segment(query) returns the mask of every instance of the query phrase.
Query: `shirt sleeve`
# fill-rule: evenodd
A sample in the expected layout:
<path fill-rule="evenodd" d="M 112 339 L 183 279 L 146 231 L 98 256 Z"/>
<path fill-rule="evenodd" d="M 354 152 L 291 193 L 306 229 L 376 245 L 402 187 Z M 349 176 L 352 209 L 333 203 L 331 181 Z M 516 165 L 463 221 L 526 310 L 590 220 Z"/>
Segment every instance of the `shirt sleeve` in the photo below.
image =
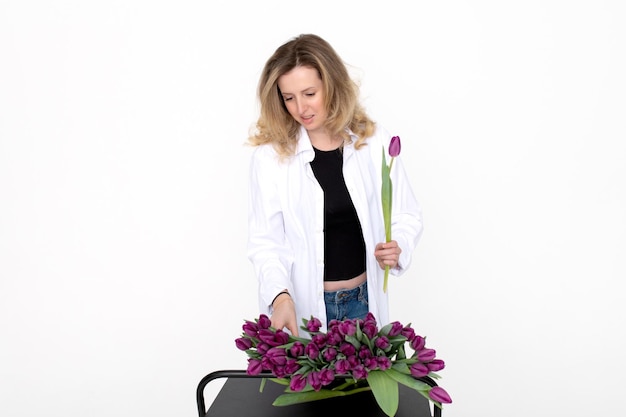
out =
<path fill-rule="evenodd" d="M 421 237 L 423 229 L 422 210 L 415 196 L 411 186 L 401 158 L 397 156 L 392 167 L 391 178 L 393 190 L 392 193 L 392 208 L 391 219 L 392 239 L 397 241 L 399 246 L 402 250 L 399 259 L 398 267 L 391 271 L 395 275 L 401 275 L 410 266 L 413 253 Z"/>
<path fill-rule="evenodd" d="M 293 294 L 293 290 L 290 280 L 290 273 L 293 262 L 293 252 L 286 238 L 285 231 L 283 213 L 279 189 L 280 172 L 275 154 L 260 146 L 253 152 L 249 173 L 249 196 L 248 219 L 249 235 L 247 252 L 248 258 L 252 262 L 259 286 L 259 300 L 262 311 L 266 313 L 270 313 L 271 302 L 278 293 L 286 289 Z"/>

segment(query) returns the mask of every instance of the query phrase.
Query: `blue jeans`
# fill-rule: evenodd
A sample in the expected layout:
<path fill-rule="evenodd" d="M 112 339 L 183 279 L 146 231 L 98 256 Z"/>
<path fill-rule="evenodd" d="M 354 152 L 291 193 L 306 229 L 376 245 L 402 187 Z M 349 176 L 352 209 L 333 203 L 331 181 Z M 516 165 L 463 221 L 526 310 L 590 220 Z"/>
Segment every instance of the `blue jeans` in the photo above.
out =
<path fill-rule="evenodd" d="M 353 289 L 347 290 L 341 290 L 333 292 L 324 292 L 325 303 L 327 318 L 327 323 L 334 319 L 339 320 L 365 318 L 369 310 L 368 303 L 367 282 Z"/>

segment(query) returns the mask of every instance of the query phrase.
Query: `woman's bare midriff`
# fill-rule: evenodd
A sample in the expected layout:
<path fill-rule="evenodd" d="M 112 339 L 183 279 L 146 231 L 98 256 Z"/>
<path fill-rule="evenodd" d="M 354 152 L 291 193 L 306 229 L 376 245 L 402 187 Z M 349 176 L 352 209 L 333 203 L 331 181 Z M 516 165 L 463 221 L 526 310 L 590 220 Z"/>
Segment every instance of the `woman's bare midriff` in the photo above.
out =
<path fill-rule="evenodd" d="M 355 288 L 367 281 L 366 271 L 362 273 L 362 274 L 354 278 L 346 280 L 336 281 L 324 281 L 324 290 L 331 292 L 342 290 L 349 290 Z"/>

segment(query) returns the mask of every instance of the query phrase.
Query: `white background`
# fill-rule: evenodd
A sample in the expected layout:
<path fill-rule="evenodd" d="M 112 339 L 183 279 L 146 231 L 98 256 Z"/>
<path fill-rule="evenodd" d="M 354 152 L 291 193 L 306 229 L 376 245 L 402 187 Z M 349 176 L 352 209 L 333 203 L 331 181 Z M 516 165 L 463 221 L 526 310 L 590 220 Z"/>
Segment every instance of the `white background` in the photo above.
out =
<path fill-rule="evenodd" d="M 256 282 L 245 254 L 247 165 L 250 151 L 244 144 L 257 115 L 256 85 L 263 63 L 278 46 L 296 34 L 314 32 L 330 41 L 362 85 L 363 101 L 372 117 L 403 139 L 402 155 L 424 211 L 425 231 L 409 273 L 390 282 L 391 319 L 412 324 L 446 362 L 440 381 L 455 401 L 444 409 L 444 416 L 626 415 L 623 393 L 626 303 L 622 282 L 626 275 L 626 44 L 625 7 L 622 1 L 461 1 L 429 2 L 331 1 L 0 1 L 0 416 L 195 416 L 195 384 L 212 370 L 245 367 L 246 355 L 234 347 L 243 321 L 257 316 Z"/>

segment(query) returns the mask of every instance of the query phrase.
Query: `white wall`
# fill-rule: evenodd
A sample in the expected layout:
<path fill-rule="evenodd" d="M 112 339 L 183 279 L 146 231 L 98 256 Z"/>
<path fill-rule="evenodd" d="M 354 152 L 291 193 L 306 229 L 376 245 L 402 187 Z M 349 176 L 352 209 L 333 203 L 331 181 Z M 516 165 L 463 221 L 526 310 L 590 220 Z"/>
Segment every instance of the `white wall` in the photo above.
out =
<path fill-rule="evenodd" d="M 620 282 L 626 275 L 626 108 L 625 7 L 622 1 L 466 1 L 428 2 L 332 1 L 303 2 L 283 1 L 2 1 L 0 12 L 0 416 L 195 416 L 195 385 L 208 371 L 245 367 L 245 355 L 233 346 L 243 320 L 257 316 L 255 280 L 245 254 L 247 149 L 243 144 L 257 111 L 255 87 L 263 63 L 279 44 L 300 33 L 315 32 L 331 42 L 362 81 L 364 102 L 374 118 L 403 139 L 403 155 L 425 214 L 425 233 L 409 273 L 390 283 L 391 318 L 413 324 L 447 363 L 441 382 L 455 399 L 444 411 L 444 416 L 626 415 L 626 404 L 620 400 L 626 370 L 624 324 L 626 298 Z"/>

